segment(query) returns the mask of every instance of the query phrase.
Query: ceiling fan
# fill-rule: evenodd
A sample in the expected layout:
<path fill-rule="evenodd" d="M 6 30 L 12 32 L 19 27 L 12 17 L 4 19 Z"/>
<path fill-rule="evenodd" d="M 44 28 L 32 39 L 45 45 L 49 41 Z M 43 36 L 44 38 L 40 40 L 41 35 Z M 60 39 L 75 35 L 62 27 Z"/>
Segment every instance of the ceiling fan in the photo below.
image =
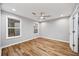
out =
<path fill-rule="evenodd" d="M 45 19 L 49 17 L 51 17 L 51 15 L 47 15 L 45 12 L 41 12 L 38 14 L 34 12 L 32 12 L 33 15 L 40 18 L 41 19 Z"/>

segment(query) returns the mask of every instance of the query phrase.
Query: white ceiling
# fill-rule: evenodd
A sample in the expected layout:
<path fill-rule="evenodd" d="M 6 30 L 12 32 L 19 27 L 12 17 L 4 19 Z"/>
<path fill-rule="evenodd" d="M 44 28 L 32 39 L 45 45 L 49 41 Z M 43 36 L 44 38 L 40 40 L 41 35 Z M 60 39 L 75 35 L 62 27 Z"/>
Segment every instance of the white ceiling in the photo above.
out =
<path fill-rule="evenodd" d="M 31 13 L 33 12 L 37 12 L 37 13 L 41 12 L 45 12 L 47 14 L 52 16 L 46 19 L 47 20 L 53 19 L 57 18 L 71 15 L 72 12 L 75 4 L 73 3 L 3 3 L 2 5 L 2 9 L 15 14 L 26 17 L 39 21 L 40 19 L 36 17 Z M 16 9 L 16 11 L 12 11 L 12 9 Z M 62 15 L 64 16 L 61 16 Z"/>

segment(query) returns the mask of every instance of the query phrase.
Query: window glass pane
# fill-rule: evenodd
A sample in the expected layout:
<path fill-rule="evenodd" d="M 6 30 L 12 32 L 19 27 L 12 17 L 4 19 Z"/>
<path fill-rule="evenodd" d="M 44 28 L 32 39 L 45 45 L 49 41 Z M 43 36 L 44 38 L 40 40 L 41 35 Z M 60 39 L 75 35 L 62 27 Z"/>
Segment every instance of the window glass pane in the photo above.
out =
<path fill-rule="evenodd" d="M 15 36 L 19 36 L 20 34 L 20 29 L 15 29 Z"/>
<path fill-rule="evenodd" d="M 8 37 L 15 36 L 15 29 L 8 29 Z"/>
<path fill-rule="evenodd" d="M 20 27 L 20 21 L 18 20 L 13 19 L 9 18 L 8 19 L 8 27 Z"/>
<path fill-rule="evenodd" d="M 38 24 L 36 23 L 34 23 L 34 33 L 38 33 Z"/>
<path fill-rule="evenodd" d="M 8 29 L 8 37 L 17 36 L 21 35 L 20 34 L 20 29 Z"/>

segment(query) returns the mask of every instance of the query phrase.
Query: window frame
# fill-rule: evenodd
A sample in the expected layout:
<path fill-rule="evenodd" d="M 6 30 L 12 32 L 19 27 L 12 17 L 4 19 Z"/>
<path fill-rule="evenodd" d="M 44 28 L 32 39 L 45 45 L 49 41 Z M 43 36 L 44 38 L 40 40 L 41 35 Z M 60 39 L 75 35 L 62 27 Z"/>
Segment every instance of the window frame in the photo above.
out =
<path fill-rule="evenodd" d="M 9 16 L 6 16 L 6 39 L 16 38 L 21 37 L 21 19 L 17 17 L 11 16 L 7 15 Z M 9 37 L 8 34 L 8 27 L 9 29 L 8 24 L 8 18 L 15 19 L 15 20 L 19 20 L 20 22 L 20 29 L 19 27 L 20 31 L 20 35 L 16 36 L 13 36 Z"/>
<path fill-rule="evenodd" d="M 40 32 L 39 28 L 40 30 L 39 26 L 39 22 L 34 22 L 33 27 L 34 31 L 32 31 L 36 34 L 41 34 L 38 32 Z M 36 30 L 37 28 L 37 33 L 34 32 L 35 30 L 34 26 L 35 28 L 35 24 L 37 24 Z"/>

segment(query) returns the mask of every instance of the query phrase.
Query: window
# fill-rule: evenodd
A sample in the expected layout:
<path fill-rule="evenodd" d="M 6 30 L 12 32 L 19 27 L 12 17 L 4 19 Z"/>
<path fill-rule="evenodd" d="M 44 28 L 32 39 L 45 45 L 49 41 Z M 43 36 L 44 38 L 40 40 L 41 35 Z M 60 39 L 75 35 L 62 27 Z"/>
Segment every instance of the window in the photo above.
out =
<path fill-rule="evenodd" d="M 7 25 L 6 23 L 7 27 L 6 26 L 7 30 L 7 38 L 11 38 L 20 37 L 21 31 L 20 33 L 21 27 L 20 22 L 21 24 L 20 20 L 19 20 L 15 18 L 7 17 Z"/>
<path fill-rule="evenodd" d="M 38 23 L 36 21 L 34 24 L 34 33 L 38 33 Z"/>

